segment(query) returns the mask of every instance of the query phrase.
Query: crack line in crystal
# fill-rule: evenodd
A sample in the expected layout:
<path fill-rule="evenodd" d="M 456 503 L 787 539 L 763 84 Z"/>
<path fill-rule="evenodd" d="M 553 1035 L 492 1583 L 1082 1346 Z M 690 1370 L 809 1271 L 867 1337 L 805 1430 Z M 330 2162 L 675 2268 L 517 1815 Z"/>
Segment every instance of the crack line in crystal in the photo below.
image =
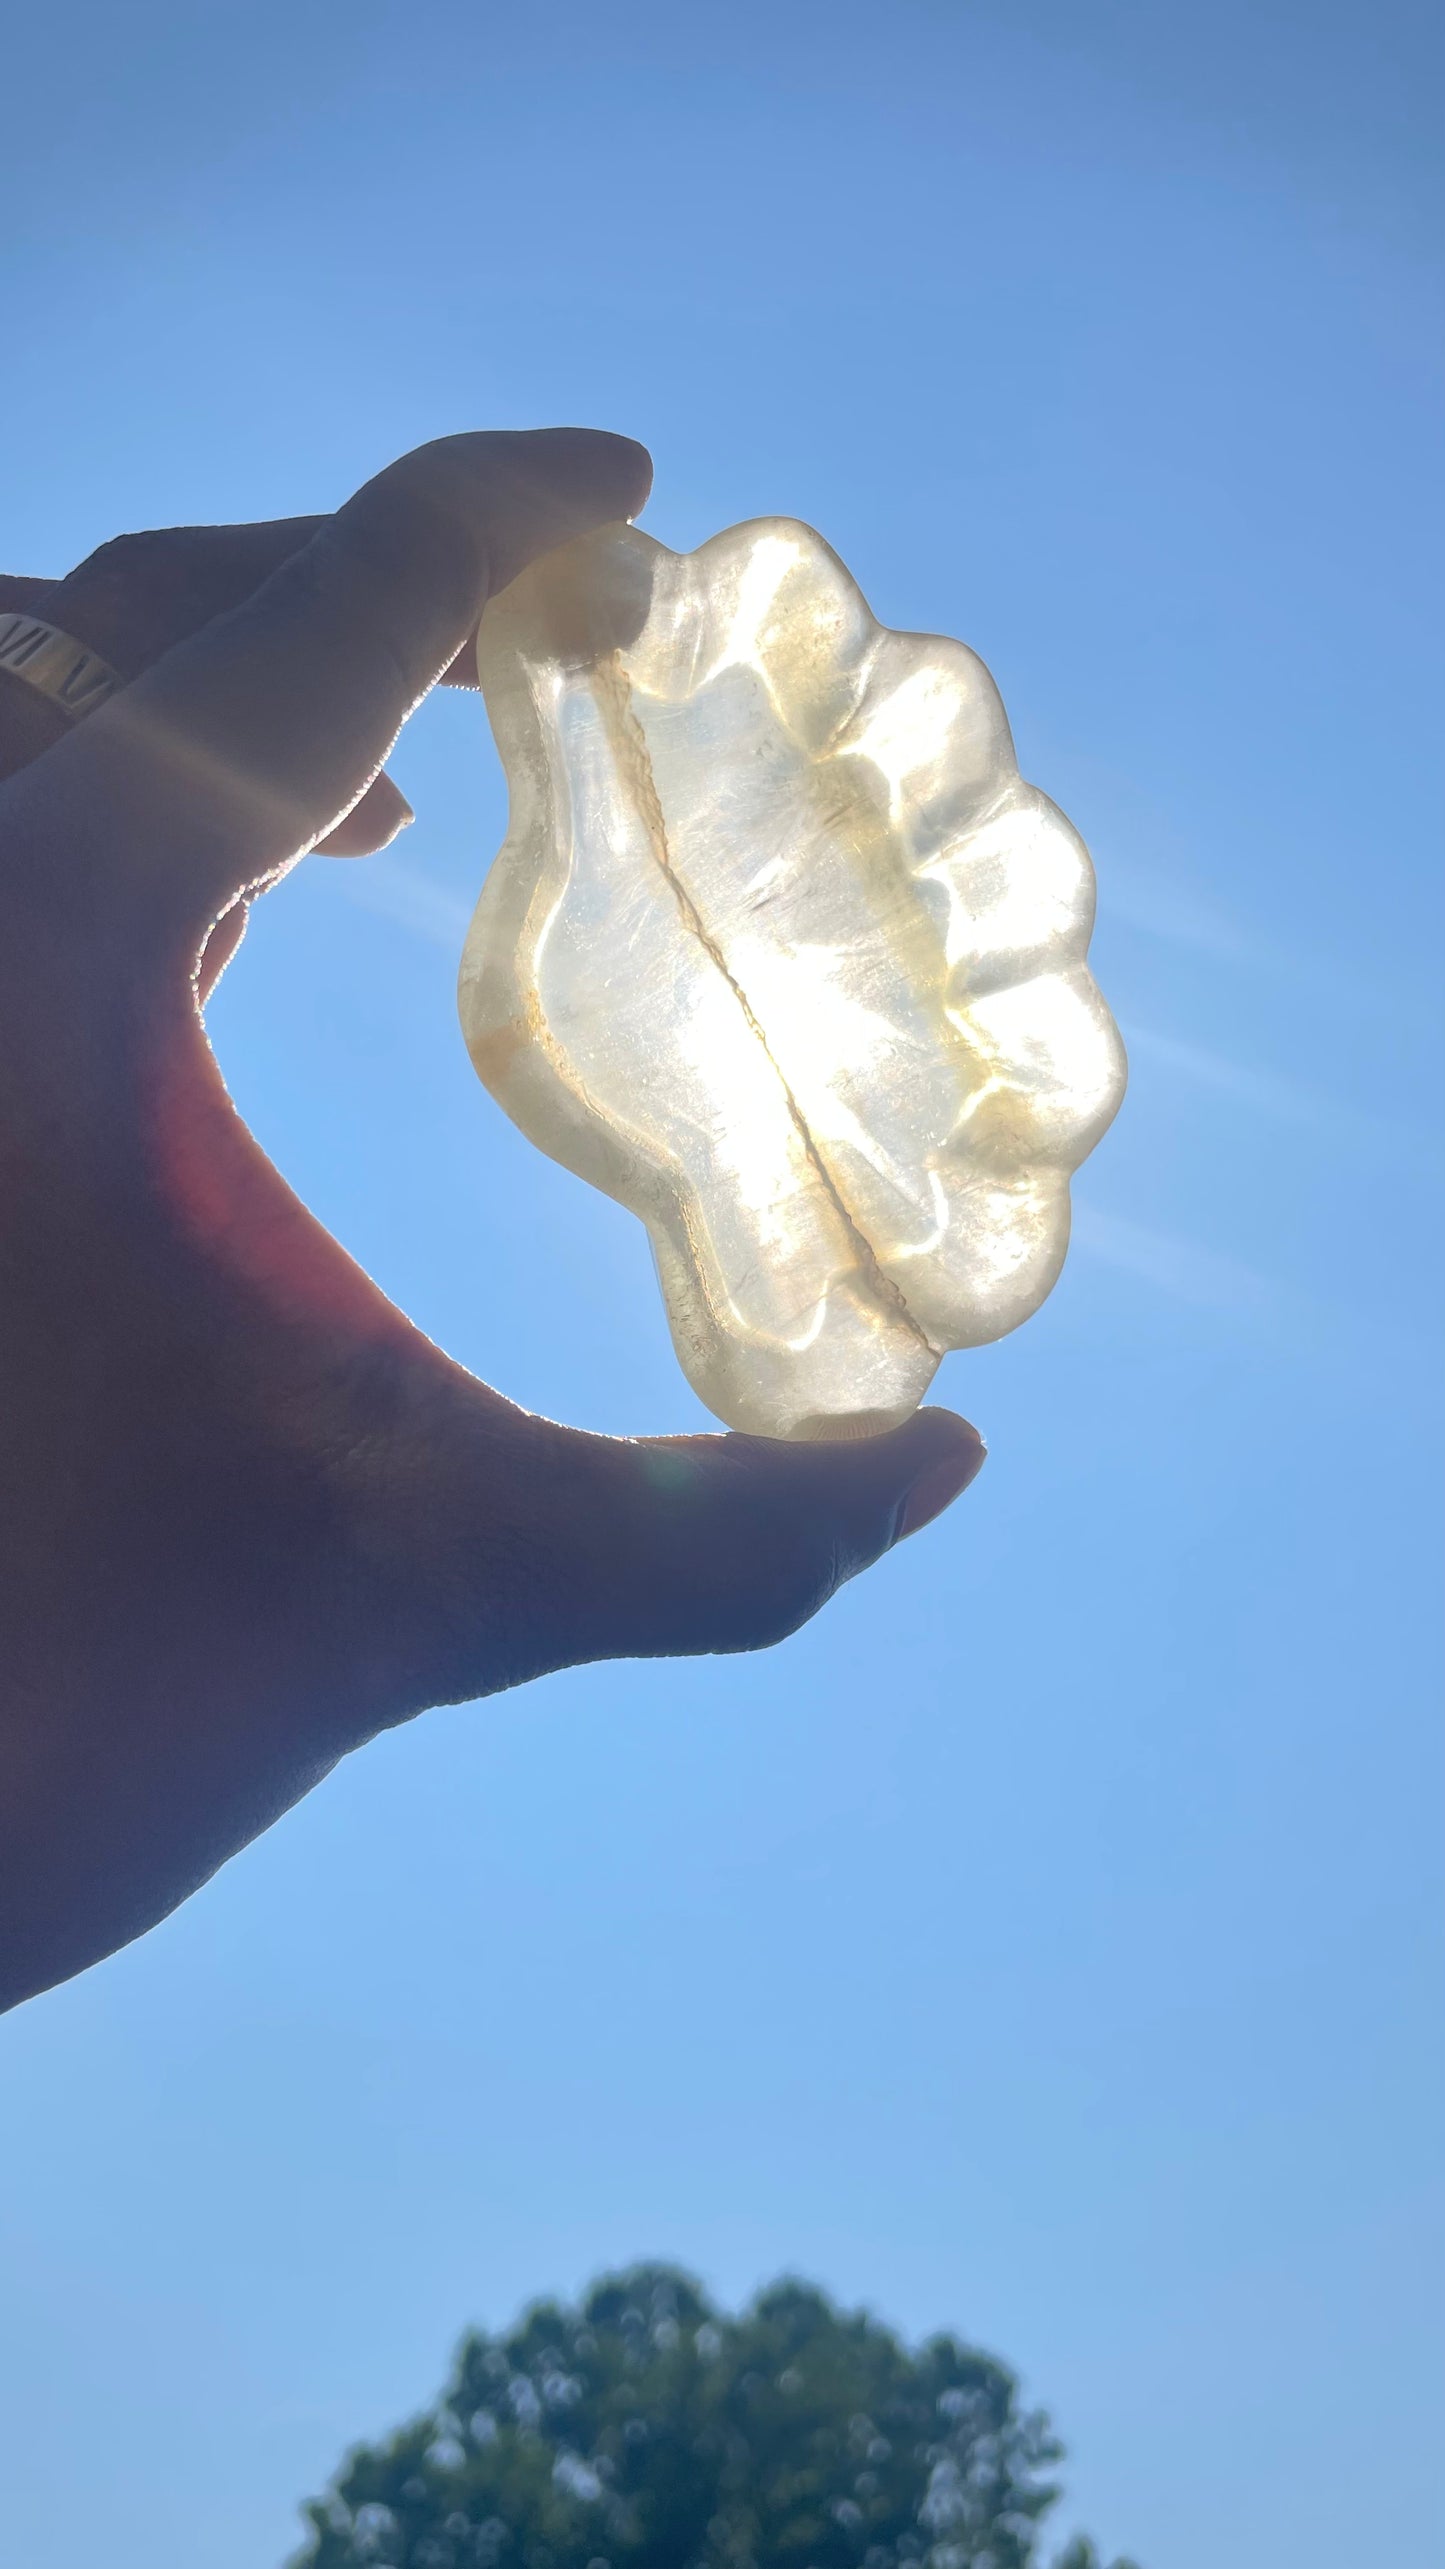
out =
<path fill-rule="evenodd" d="M 781 1087 L 786 1107 L 806 1156 L 856 1250 L 861 1270 L 883 1307 L 891 1309 L 931 1358 L 941 1354 L 915 1319 L 898 1284 L 883 1267 L 873 1247 L 850 1210 L 821 1153 L 796 1098 L 746 994 L 708 930 L 693 899 L 675 867 L 645 734 L 633 707 L 631 684 L 616 650 L 595 662 L 598 694 L 620 761 L 629 772 L 654 857 L 672 892 L 684 924 L 730 988 Z"/>

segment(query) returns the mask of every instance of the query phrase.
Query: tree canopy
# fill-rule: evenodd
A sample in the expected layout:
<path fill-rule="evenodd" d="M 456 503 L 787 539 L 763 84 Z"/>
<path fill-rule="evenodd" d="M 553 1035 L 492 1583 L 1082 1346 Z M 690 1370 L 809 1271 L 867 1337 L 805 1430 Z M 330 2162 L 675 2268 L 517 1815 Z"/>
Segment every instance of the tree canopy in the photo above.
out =
<path fill-rule="evenodd" d="M 867 2313 L 845 2313 L 809 2284 L 781 2280 L 736 2316 L 719 2311 L 686 2275 L 658 2265 L 599 2281 L 577 2306 L 539 2302 L 506 2335 L 468 2334 L 439 2404 L 383 2442 L 352 2451 L 328 2495 L 307 2505 L 311 2536 L 292 2569 L 1043 2569 L 1039 2527 L 1059 2494 L 1051 2475 L 1062 2452 L 1043 2413 L 1021 2409 L 1015 2377 L 996 2360 L 944 2334 L 913 2350 Z M 1103 2569 L 1092 2544 L 1074 2541 L 1052 2569 Z"/>

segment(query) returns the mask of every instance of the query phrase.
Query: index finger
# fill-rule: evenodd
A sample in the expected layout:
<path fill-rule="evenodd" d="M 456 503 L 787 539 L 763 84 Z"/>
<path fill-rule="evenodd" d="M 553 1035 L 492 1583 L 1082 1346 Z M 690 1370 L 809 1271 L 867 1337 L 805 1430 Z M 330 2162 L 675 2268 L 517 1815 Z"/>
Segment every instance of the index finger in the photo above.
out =
<path fill-rule="evenodd" d="M 378 772 L 405 717 L 454 659 L 489 598 L 537 556 L 592 526 L 639 511 L 650 487 L 650 460 L 638 444 L 603 432 L 564 429 L 459 435 L 416 450 L 368 483 L 241 604 L 168 653 L 10 786 L 15 796 L 44 790 L 48 864 L 68 863 L 134 901 L 153 899 L 180 929 L 202 930 L 238 889 L 263 880 L 330 830 Z"/>
<path fill-rule="evenodd" d="M 159 528 L 122 534 L 101 545 L 60 580 L 0 580 L 0 603 L 49 619 L 90 647 L 130 681 L 214 618 L 240 606 L 277 570 L 321 531 L 329 513 L 315 513 L 278 520 Z M 439 683 L 475 688 L 478 684 L 473 650 L 465 643 Z"/>

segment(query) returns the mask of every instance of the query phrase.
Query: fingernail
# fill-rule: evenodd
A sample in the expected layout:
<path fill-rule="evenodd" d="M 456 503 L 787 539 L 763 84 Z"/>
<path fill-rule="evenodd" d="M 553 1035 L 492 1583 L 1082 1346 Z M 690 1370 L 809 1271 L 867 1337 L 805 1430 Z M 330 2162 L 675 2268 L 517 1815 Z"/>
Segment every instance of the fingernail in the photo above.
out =
<path fill-rule="evenodd" d="M 899 1512 L 895 1542 L 904 1540 L 932 1522 L 969 1486 L 981 1469 L 988 1451 L 980 1438 L 970 1445 L 960 1444 L 954 1451 L 928 1465 L 906 1494 Z"/>

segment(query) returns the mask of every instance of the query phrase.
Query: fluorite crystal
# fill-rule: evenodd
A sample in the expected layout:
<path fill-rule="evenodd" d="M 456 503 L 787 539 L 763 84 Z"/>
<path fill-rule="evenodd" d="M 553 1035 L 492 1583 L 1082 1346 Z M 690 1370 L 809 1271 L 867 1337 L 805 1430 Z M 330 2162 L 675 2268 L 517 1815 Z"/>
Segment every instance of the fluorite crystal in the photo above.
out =
<path fill-rule="evenodd" d="M 808 526 L 765 518 L 678 556 L 629 525 L 610 525 L 544 558 L 493 602 L 480 627 L 479 673 L 512 794 L 509 833 L 483 891 L 462 959 L 461 1020 L 478 1074 L 537 1145 L 635 1211 L 649 1228 L 678 1359 L 704 1402 L 732 1426 L 778 1437 L 839 1437 L 881 1430 L 915 1409 L 945 1350 L 991 1341 L 1032 1314 L 1057 1278 L 1068 1240 L 1068 1179 L 1115 1114 L 1126 1077 L 1117 1031 L 1084 962 L 1093 916 L 1093 871 L 1079 836 L 1046 797 L 1020 780 L 1005 714 L 988 670 L 959 642 L 880 628 L 843 564 Z"/>

